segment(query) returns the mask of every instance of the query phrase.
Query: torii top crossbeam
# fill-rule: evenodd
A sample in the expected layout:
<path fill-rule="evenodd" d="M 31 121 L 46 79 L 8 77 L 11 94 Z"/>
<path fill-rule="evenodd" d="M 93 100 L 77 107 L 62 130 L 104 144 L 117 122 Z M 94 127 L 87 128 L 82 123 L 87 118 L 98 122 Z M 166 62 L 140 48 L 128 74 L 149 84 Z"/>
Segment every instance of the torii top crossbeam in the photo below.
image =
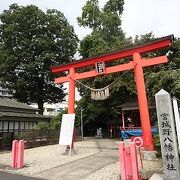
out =
<path fill-rule="evenodd" d="M 150 52 L 164 48 L 170 46 L 173 40 L 173 35 L 169 35 L 169 36 L 164 37 L 150 41 L 149 42 L 138 45 L 133 46 L 128 48 L 124 48 L 110 53 L 100 55 L 93 57 L 83 59 L 79 60 L 76 60 L 71 63 L 65 64 L 66 65 L 55 66 L 51 67 L 51 71 L 54 73 L 57 73 L 67 71 L 72 67 L 76 69 L 76 68 L 80 68 L 90 66 L 96 63 L 101 61 L 105 62 L 109 62 L 115 60 L 120 59 L 131 56 L 135 53 L 145 53 Z M 157 64 L 159 64 L 158 62 Z"/>
<path fill-rule="evenodd" d="M 153 145 L 151 129 L 147 100 L 145 87 L 143 71 L 143 67 L 146 67 L 160 64 L 169 62 L 166 56 L 162 56 L 148 59 L 141 58 L 142 53 L 152 52 L 164 48 L 168 47 L 172 44 L 173 40 L 173 35 L 168 36 L 153 40 L 143 44 L 130 47 L 131 48 L 125 48 L 114 52 L 80 60 L 76 60 L 71 63 L 63 65 L 51 67 L 51 71 L 54 73 L 58 73 L 68 71 L 68 73 L 66 76 L 57 78 L 55 79 L 55 83 L 63 83 L 68 81 L 69 83 L 68 109 L 68 113 L 74 113 L 75 93 L 75 80 L 98 76 L 98 75 L 107 74 L 128 70 L 134 70 L 135 79 L 136 83 L 138 100 L 143 136 L 144 140 L 145 148 L 149 150 L 154 150 Z M 115 61 L 127 57 L 132 57 L 132 60 L 127 63 L 117 65 L 108 67 L 104 67 L 107 62 Z M 76 70 L 85 67 L 89 67 L 91 66 L 95 66 L 94 70 L 92 70 L 85 72 L 80 73 Z"/>

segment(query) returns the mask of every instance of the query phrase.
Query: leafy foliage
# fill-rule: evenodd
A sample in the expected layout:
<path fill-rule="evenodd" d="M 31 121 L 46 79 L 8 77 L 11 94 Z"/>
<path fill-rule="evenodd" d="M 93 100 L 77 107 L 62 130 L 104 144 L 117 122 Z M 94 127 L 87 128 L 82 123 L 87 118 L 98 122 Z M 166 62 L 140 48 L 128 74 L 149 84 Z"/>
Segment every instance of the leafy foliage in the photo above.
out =
<path fill-rule="evenodd" d="M 169 70 L 165 71 L 163 70 L 156 73 L 151 73 L 147 78 L 147 85 L 149 97 L 154 98 L 155 94 L 162 88 L 171 94 L 172 97 L 175 96 L 178 98 L 180 97 L 180 69 L 175 69 L 177 70 Z"/>
<path fill-rule="evenodd" d="M 82 16 L 77 18 L 80 26 L 92 28 L 92 32 L 89 36 L 88 34 L 80 43 L 79 53 L 85 58 L 96 55 L 101 54 L 108 51 L 112 51 L 125 46 L 132 44 L 132 38 L 125 38 L 125 34 L 121 28 L 121 13 L 122 15 L 124 0 L 109 0 L 100 11 L 100 9 L 97 0 L 89 0 L 86 4 L 82 9 Z M 127 73 L 123 78 L 118 80 L 111 89 L 111 95 L 109 99 L 102 101 L 96 101 L 90 100 L 90 91 L 81 86 L 77 86 L 83 98 L 77 103 L 77 118 L 80 122 L 80 107 L 84 108 L 83 114 L 84 124 L 94 121 L 100 121 L 107 124 L 109 119 L 118 118 L 119 114 L 119 109 L 111 108 L 118 105 L 124 101 L 126 96 L 130 94 L 134 97 L 134 87 L 133 83 L 129 83 L 132 75 L 131 72 L 128 76 Z M 93 79 L 83 80 L 82 82 L 91 87 L 95 88 L 99 88 L 104 87 L 111 83 L 122 75 L 122 73 L 118 73 L 114 75 L 103 76 Z M 96 22 L 92 19 L 95 13 L 97 17 Z M 118 64 L 123 62 L 117 61 Z M 86 18 L 90 16 L 91 18 Z M 79 124 L 79 122 L 76 123 Z"/>
<path fill-rule="evenodd" d="M 80 26 L 86 27 L 86 26 L 93 29 L 94 30 L 98 30 L 98 29 L 100 25 L 100 14 L 101 14 L 98 4 L 98 0 L 88 0 L 86 4 L 87 5 L 83 7 L 82 17 L 78 17 L 77 19 Z"/>
<path fill-rule="evenodd" d="M 64 97 L 62 86 L 55 86 L 52 82 L 54 78 L 50 71 L 50 66 L 71 62 L 76 51 L 78 39 L 74 32 L 73 27 L 69 25 L 66 18 L 60 11 L 54 10 L 49 10 L 45 13 L 33 5 L 30 5 L 25 7 L 12 4 L 9 9 L 4 11 L 0 16 L 1 23 L 0 26 L 0 80 L 7 83 L 8 87 L 15 90 L 14 97 L 22 102 L 31 103 L 37 103 L 42 114 L 43 110 L 43 102 L 60 102 Z"/>
<path fill-rule="evenodd" d="M 152 32 L 136 37 L 133 43 L 132 38 L 125 38 L 125 34 L 122 30 L 121 25 L 121 15 L 123 11 L 124 0 L 111 0 L 107 1 L 104 7 L 100 10 L 98 5 L 98 1 L 89 0 L 82 10 L 82 16 L 78 18 L 79 25 L 82 26 L 92 28 L 92 33 L 84 38 L 80 43 L 79 53 L 84 57 L 82 58 L 86 58 L 121 48 L 132 45 L 141 44 L 148 41 L 156 38 Z M 96 101 L 90 100 L 90 91 L 81 86 L 77 86 L 83 98 L 78 102 L 77 111 L 77 115 L 79 121 L 80 119 L 80 107 L 84 108 L 83 114 L 84 124 L 89 123 L 93 121 L 98 121 L 99 119 L 107 123 L 107 119 L 119 119 L 119 109 L 113 108 L 132 98 L 136 97 L 136 88 L 134 79 L 134 75 L 131 71 L 126 74 L 122 78 L 118 79 L 123 74 L 121 73 L 101 76 L 94 79 L 83 80 L 82 82 L 91 87 L 96 88 L 101 88 L 106 86 L 111 83 L 116 79 L 118 81 L 110 88 L 111 94 L 108 100 L 100 101 Z M 162 88 L 166 90 L 173 96 L 180 98 L 180 74 L 179 70 L 180 62 L 180 39 L 176 39 L 171 49 L 166 49 L 158 51 L 142 54 L 143 57 L 148 58 L 165 55 L 168 51 L 169 63 L 165 65 L 160 65 L 153 67 L 144 69 L 145 81 L 146 83 L 147 93 L 151 101 L 154 101 L 154 95 Z M 124 63 L 129 61 L 131 59 L 122 59 L 112 63 L 106 63 L 106 66 Z M 93 13 L 98 14 L 96 24 L 94 19 L 92 21 Z M 91 6 L 91 11 L 89 10 L 89 6 Z M 95 12 L 92 11 L 94 6 Z"/>
<path fill-rule="evenodd" d="M 157 153 L 158 156 L 162 155 L 161 154 L 161 149 L 160 136 L 158 135 L 157 135 L 153 136 L 153 137 L 155 149 Z"/>
<path fill-rule="evenodd" d="M 40 130 L 45 130 L 49 129 L 49 124 L 45 122 L 39 122 L 35 127 L 35 129 Z"/>
<path fill-rule="evenodd" d="M 51 119 L 50 126 L 51 129 L 59 129 L 61 124 L 62 119 L 62 115 L 65 114 L 67 114 L 67 110 L 62 110 L 59 114 Z"/>

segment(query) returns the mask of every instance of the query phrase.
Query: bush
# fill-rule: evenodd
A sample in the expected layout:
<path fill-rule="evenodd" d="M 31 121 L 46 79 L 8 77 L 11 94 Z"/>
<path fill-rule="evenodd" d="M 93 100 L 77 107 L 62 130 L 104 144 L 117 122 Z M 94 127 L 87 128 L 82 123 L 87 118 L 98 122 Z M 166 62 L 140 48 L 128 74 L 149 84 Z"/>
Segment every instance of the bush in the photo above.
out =
<path fill-rule="evenodd" d="M 161 149 L 160 138 L 159 134 L 154 136 L 153 135 L 155 149 L 157 151 L 157 155 L 161 155 Z"/>
<path fill-rule="evenodd" d="M 39 122 L 35 127 L 35 129 L 40 130 L 45 130 L 49 129 L 49 124 L 45 122 Z"/>
<path fill-rule="evenodd" d="M 10 134 L 4 134 L 3 137 L 3 144 L 9 144 L 10 143 L 11 144 L 12 139 L 12 135 Z"/>

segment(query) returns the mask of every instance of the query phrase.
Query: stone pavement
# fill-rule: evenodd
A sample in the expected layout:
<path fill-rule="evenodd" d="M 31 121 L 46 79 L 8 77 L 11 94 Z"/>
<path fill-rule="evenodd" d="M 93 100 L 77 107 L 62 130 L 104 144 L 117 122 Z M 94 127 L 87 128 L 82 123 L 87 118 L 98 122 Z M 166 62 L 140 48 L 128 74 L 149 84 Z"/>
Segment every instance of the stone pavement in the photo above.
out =
<path fill-rule="evenodd" d="M 118 153 L 117 144 L 115 144 L 113 140 L 103 139 L 97 139 L 96 142 L 100 152 L 90 156 L 69 163 L 53 168 L 47 170 L 35 175 L 35 177 L 39 177 L 40 178 L 54 180 L 54 179 L 59 180 L 66 180 L 75 179 L 77 180 L 85 178 L 108 165 L 114 163 L 118 161 Z"/>
<path fill-rule="evenodd" d="M 43 180 L 41 178 L 37 178 L 24 176 L 15 174 L 11 174 L 6 172 L 0 171 L 0 180 Z"/>
<path fill-rule="evenodd" d="M 62 166 L 56 167 L 42 172 L 36 177 L 39 177 L 47 179 L 54 179 L 63 180 L 76 179 L 76 180 L 88 177 L 89 175 L 106 166 L 112 163 L 117 162 L 118 158 L 117 156 L 117 152 L 108 151 L 104 151 L 100 153 L 98 153 L 95 155 L 71 162 L 66 164 Z"/>

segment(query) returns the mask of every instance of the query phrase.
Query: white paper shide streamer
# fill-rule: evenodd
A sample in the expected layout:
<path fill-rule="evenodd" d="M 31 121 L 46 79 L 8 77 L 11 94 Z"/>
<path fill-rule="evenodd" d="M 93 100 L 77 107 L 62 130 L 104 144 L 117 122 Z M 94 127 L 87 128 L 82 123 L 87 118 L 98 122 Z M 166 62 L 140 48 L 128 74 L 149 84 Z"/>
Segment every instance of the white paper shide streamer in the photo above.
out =
<path fill-rule="evenodd" d="M 104 87 L 106 88 L 96 89 L 91 89 L 91 99 L 96 100 L 103 100 L 107 99 L 110 95 L 109 91 L 109 87 Z"/>

